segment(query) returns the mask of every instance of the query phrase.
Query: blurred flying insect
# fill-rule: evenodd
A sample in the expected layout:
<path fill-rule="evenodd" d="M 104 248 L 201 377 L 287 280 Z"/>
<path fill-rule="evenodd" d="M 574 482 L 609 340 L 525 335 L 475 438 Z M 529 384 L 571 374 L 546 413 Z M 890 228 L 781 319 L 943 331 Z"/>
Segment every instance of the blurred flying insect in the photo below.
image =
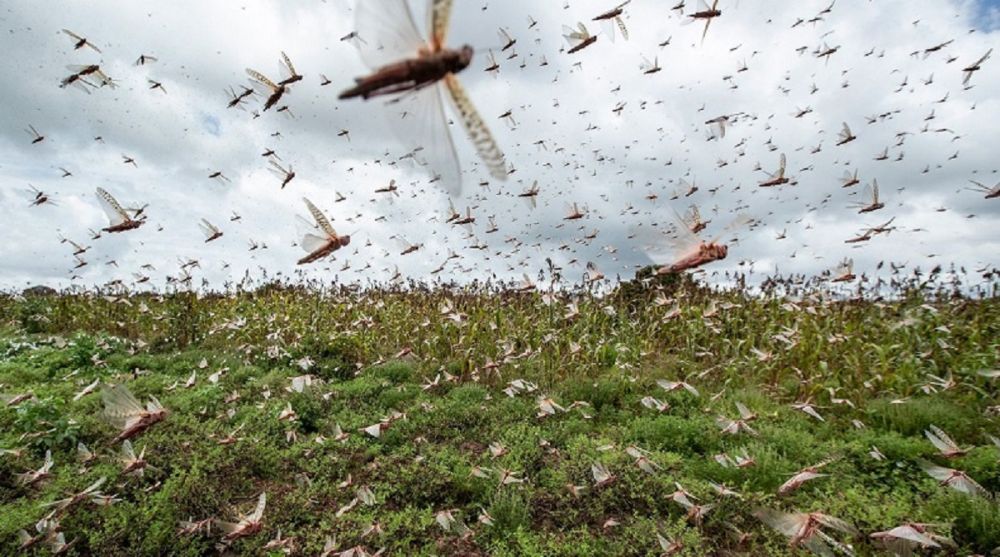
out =
<path fill-rule="evenodd" d="M 357 3 L 355 10 L 357 32 L 371 40 L 373 46 L 359 48 L 361 59 L 374 73 L 356 79 L 355 85 L 342 92 L 339 99 L 360 97 L 364 99 L 385 95 L 397 95 L 392 102 L 402 104 L 406 118 L 400 119 L 410 128 L 395 130 L 408 148 L 423 147 L 420 162 L 430 170 L 452 196 L 461 195 L 461 167 L 445 113 L 442 97 L 448 96 L 476 150 L 494 178 L 504 181 L 508 173 L 503 153 L 456 76 L 472 62 L 474 51 L 468 44 L 456 49 L 446 48 L 453 0 L 432 0 L 428 5 L 428 20 L 430 24 L 430 41 L 425 41 L 418 30 L 407 0 L 362 0 Z"/>
<path fill-rule="evenodd" d="M 656 74 L 662 70 L 658 62 L 658 57 L 654 57 L 654 59 L 651 63 L 644 55 L 643 57 L 643 61 L 640 66 L 640 70 L 646 75 Z"/>
<path fill-rule="evenodd" d="M 211 242 L 223 236 L 223 232 L 217 227 L 211 223 L 206 219 L 203 218 L 199 223 L 199 227 L 206 238 L 205 243 Z"/>
<path fill-rule="evenodd" d="M 291 164 L 287 169 L 273 159 L 269 161 L 271 166 L 270 171 L 282 180 L 281 189 L 283 189 L 297 176 Z"/>
<path fill-rule="evenodd" d="M 540 191 L 540 188 L 536 179 L 531 186 L 518 194 L 518 197 L 523 198 L 529 200 L 532 208 L 536 208 L 536 199 Z"/>
<path fill-rule="evenodd" d="M 697 11 L 689 15 L 689 21 L 694 21 L 700 19 L 706 20 L 701 41 L 704 42 L 709 26 L 713 19 L 722 15 L 722 11 L 718 9 L 719 0 L 714 0 L 710 8 L 706 1 L 707 0 L 699 0 L 699 7 Z"/>
<path fill-rule="evenodd" d="M 246 98 L 256 93 L 253 88 L 243 86 L 242 91 L 238 93 L 231 87 L 228 88 L 227 93 L 229 100 L 227 104 L 228 108 L 242 108 L 242 104 Z"/>
<path fill-rule="evenodd" d="M 153 425 L 165 419 L 169 412 L 152 396 L 144 408 L 125 385 L 104 385 L 102 389 L 102 398 L 104 405 L 104 416 L 113 425 L 122 430 L 114 440 L 114 442 L 127 440 L 141 433 Z"/>
<path fill-rule="evenodd" d="M 514 38 L 503 28 L 501 28 L 497 31 L 504 46 L 501 47 L 501 52 L 504 52 L 514 47 L 518 40 Z"/>
<path fill-rule="evenodd" d="M 96 88 L 98 87 L 85 78 L 91 77 L 95 78 L 100 82 L 101 86 L 108 86 L 113 89 L 117 87 L 113 79 L 103 72 L 99 65 L 71 65 L 66 67 L 73 73 L 62 80 L 60 85 L 61 89 L 73 84 L 86 93 L 90 94 L 88 87 Z"/>
<path fill-rule="evenodd" d="M 814 52 L 817 58 L 824 58 L 826 63 L 828 64 L 830 57 L 838 51 L 839 51 L 840 46 L 831 47 L 824 42 L 822 46 Z"/>
<path fill-rule="evenodd" d="M 693 232 L 680 215 L 673 211 L 673 220 L 674 236 L 666 236 L 662 230 L 637 230 L 636 235 L 640 237 L 643 243 L 642 248 L 648 257 L 659 266 L 656 274 L 669 274 L 697 268 L 712 262 L 724 259 L 728 256 L 728 246 L 719 242 L 719 237 L 706 241 Z M 738 217 L 721 232 L 725 233 L 750 222 L 746 217 Z"/>
<path fill-rule="evenodd" d="M 96 194 L 101 206 L 108 218 L 110 223 L 108 227 L 102 229 L 102 231 L 114 233 L 137 229 L 145 223 L 145 217 L 139 218 L 131 216 L 118 202 L 110 193 L 101 188 L 96 188 Z"/>
<path fill-rule="evenodd" d="M 31 202 L 31 206 L 37 206 L 42 205 L 48 203 L 51 205 L 55 204 L 50 195 L 30 184 L 29 185 L 33 198 Z"/>
<path fill-rule="evenodd" d="M 589 46 L 597 41 L 597 36 L 590 33 L 582 22 L 578 22 L 577 30 L 565 25 L 563 28 L 565 40 L 569 43 L 570 47 L 566 54 L 573 54 L 578 52 Z"/>
<path fill-rule="evenodd" d="M 842 129 L 838 137 L 838 141 L 836 144 L 837 146 L 841 146 L 853 141 L 858 138 L 853 133 L 845 121 L 842 125 Z"/>
<path fill-rule="evenodd" d="M 308 254 L 297 262 L 298 265 L 309 264 L 324 258 L 343 247 L 349 245 L 351 239 L 349 235 L 338 235 L 325 215 L 307 198 L 302 198 L 311 214 L 315 224 L 310 224 L 303 219 L 304 224 L 308 225 L 309 231 L 303 234 L 300 245 Z"/>
<path fill-rule="evenodd" d="M 85 38 L 67 29 L 62 29 L 62 32 L 70 37 L 75 41 L 74 48 L 76 51 L 84 47 L 88 47 L 92 49 L 97 53 L 101 53 L 101 50 L 92 43 Z"/>
<path fill-rule="evenodd" d="M 992 55 L 992 47 L 988 52 L 973 64 L 961 70 L 964 72 L 963 85 L 967 86 L 973 75 L 977 71 L 981 70 L 982 64 Z"/>
<path fill-rule="evenodd" d="M 881 209 L 885 207 L 885 203 L 880 200 L 879 193 L 879 187 L 877 179 L 873 179 L 872 184 L 865 187 L 865 197 L 870 198 L 870 202 L 858 202 L 855 207 L 859 209 L 859 214 L 873 212 Z"/>
<path fill-rule="evenodd" d="M 491 49 L 488 54 L 489 65 L 483 70 L 491 74 L 495 77 L 499 75 L 500 67 Z"/>
<path fill-rule="evenodd" d="M 31 144 L 37 144 L 45 140 L 45 136 L 41 135 L 34 127 L 33 125 L 29 125 L 25 132 L 29 134 L 32 138 Z"/>
<path fill-rule="evenodd" d="M 1000 182 L 999 182 L 991 188 L 979 182 L 970 180 L 970 182 L 976 186 L 975 188 L 969 188 L 973 191 L 977 191 L 985 194 L 985 199 L 991 199 L 1000 198 Z"/>
<path fill-rule="evenodd" d="M 690 209 L 683 219 L 684 223 L 693 234 L 697 234 L 703 231 L 711 221 L 704 221 L 701 216 L 698 208 L 696 205 L 692 205 Z"/>
<path fill-rule="evenodd" d="M 790 180 L 785 176 L 786 166 L 786 156 L 782 153 L 779 160 L 779 169 L 770 175 L 768 179 L 760 183 L 758 187 L 770 187 L 788 184 Z"/>
<path fill-rule="evenodd" d="M 629 34 L 622 17 L 624 14 L 624 9 L 632 0 L 627 0 L 614 8 L 595 17 L 592 21 L 597 21 L 602 22 L 605 26 L 605 33 L 613 44 L 615 40 L 616 32 L 621 34 L 624 40 L 628 40 Z"/>
<path fill-rule="evenodd" d="M 302 80 L 303 76 L 297 73 L 288 56 L 284 52 L 280 52 L 282 57 L 279 63 L 282 73 L 282 78 L 277 84 L 258 71 L 248 68 L 246 70 L 256 91 L 264 95 L 266 100 L 263 110 L 266 111 L 273 107 L 285 94 L 289 92 L 289 85 Z"/>
<path fill-rule="evenodd" d="M 830 282 L 848 282 L 853 281 L 856 277 L 853 271 L 853 259 L 846 259 L 834 270 L 834 274 Z"/>
<path fill-rule="evenodd" d="M 846 188 L 854 186 L 860 183 L 859 174 L 857 168 L 854 172 L 846 171 L 841 180 L 841 187 Z"/>

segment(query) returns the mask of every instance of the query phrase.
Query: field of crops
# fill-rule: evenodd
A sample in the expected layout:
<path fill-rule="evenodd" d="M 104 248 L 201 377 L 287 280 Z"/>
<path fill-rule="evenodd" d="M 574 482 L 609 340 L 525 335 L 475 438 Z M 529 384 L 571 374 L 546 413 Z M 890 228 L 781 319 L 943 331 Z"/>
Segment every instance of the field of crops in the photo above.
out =
<path fill-rule="evenodd" d="M 818 295 L 752 297 L 684 285 L 663 289 L 633 287 L 609 295 L 520 293 L 492 288 L 330 291 L 275 286 L 227 294 L 9 296 L 0 303 L 0 555 L 47 554 L 63 547 L 69 555 L 243 554 L 386 555 L 692 555 L 885 554 L 888 538 L 871 534 L 921 522 L 930 554 L 988 554 L 1000 545 L 1000 380 L 997 372 L 1000 302 L 908 293 L 890 301 L 835 300 Z M 119 436 L 125 388 L 143 405 L 154 397 L 167 412 L 131 438 L 132 457 Z M 938 479 L 943 468 L 966 474 Z M 264 495 L 263 514 L 250 516 Z"/>

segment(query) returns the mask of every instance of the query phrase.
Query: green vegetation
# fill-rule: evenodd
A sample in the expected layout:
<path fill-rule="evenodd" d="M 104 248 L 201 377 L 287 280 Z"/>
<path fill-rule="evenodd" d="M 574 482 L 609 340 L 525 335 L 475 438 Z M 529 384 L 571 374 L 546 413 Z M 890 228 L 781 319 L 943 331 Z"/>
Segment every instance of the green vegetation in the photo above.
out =
<path fill-rule="evenodd" d="M 750 555 L 791 555 L 787 540 L 752 516 L 755 508 L 827 513 L 855 525 L 862 537 L 834 536 L 864 555 L 879 552 L 866 535 L 910 522 L 933 522 L 966 553 L 989 553 L 1000 545 L 1000 507 L 994 498 L 969 496 L 947 488 L 920 470 L 921 459 L 964 471 L 990 493 L 1000 492 L 1000 453 L 988 436 L 1000 436 L 998 381 L 978 372 L 997 368 L 1000 310 L 998 300 L 932 299 L 912 293 L 892 302 L 790 300 L 706 291 L 686 282 L 663 290 L 635 288 L 607 296 L 520 294 L 485 289 L 315 292 L 277 286 L 225 295 L 77 295 L 0 299 L 0 394 L 33 396 L 0 409 L 0 535 L 0 555 L 19 555 L 17 531 L 28 530 L 51 509 L 42 504 L 70 496 L 106 475 L 103 492 L 121 499 L 108 507 L 80 503 L 60 519 L 70 555 L 197 555 L 215 553 L 221 532 L 177 535 L 181 520 L 233 519 L 251 511 L 261 491 L 268 495 L 263 530 L 232 545 L 240 554 L 260 554 L 280 530 L 301 555 L 319 555 L 330 537 L 340 551 L 359 545 L 391 555 L 659 555 L 657 533 L 684 545 L 681 556 L 725 550 Z M 148 467 L 142 477 L 123 476 L 116 430 L 103 419 L 100 389 L 75 401 L 73 397 L 95 381 L 126 384 L 141 402 L 155 395 L 170 415 L 132 440 L 137 453 L 144 446 Z M 782 497 L 776 491 L 794 472 L 830 459 L 823 476 Z M 923 435 L 934 424 L 970 452 L 945 460 Z M 724 435 L 716 417 L 738 418 L 737 401 L 756 414 L 752 434 Z M 698 525 L 672 497 L 680 485 L 701 504 L 715 505 Z M 34 486 L 19 485 L 16 474 L 40 468 L 49 449 L 55 462 L 50 477 Z M 435 517 L 446 510 L 473 532 L 445 531 Z M 596 488 L 591 467 L 600 462 L 617 478 Z M 751 456 L 751 467 L 722 466 L 715 456 Z M 319 380 L 299 393 L 291 390 L 292 378 L 307 373 Z M 366 486 L 376 498 L 337 515 Z M 77 442 L 89 446 L 98 458 L 85 466 L 77 461 Z M 640 448 L 656 468 L 648 474 L 626 450 Z M 689 382 L 700 394 L 657 386 L 663 380 Z M 541 396 L 564 408 L 539 419 Z M 738 491 L 743 500 L 716 494 L 710 482 Z M 823 422 L 791 405 L 813 403 Z M 670 405 L 662 412 L 641 403 L 646 396 Z M 385 420 L 379 439 L 360 430 Z M 278 420 L 289 404 L 296 418 Z M 44 543 L 26 553 L 51 553 Z M 751 534 L 740 546 L 735 531 Z"/>

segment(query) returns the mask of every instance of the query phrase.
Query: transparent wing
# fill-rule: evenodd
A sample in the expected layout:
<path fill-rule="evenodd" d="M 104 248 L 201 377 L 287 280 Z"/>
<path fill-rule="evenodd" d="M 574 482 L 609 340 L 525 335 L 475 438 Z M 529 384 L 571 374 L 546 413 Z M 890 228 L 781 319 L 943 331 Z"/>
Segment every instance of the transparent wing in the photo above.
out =
<path fill-rule="evenodd" d="M 949 468 L 941 467 L 925 461 L 926 462 L 921 462 L 921 468 L 929 475 L 935 479 L 942 481 L 949 479 L 952 475 L 953 470 Z"/>
<path fill-rule="evenodd" d="M 829 515 L 817 513 L 815 516 L 817 521 L 827 527 L 853 534 L 857 534 L 858 530 L 852 525 L 845 521 Z"/>
<path fill-rule="evenodd" d="M 623 19 L 620 17 L 616 17 L 615 21 L 618 27 L 618 29 L 624 39 L 627 40 L 629 39 L 629 33 Z"/>
<path fill-rule="evenodd" d="M 105 417 L 115 425 L 121 428 L 130 418 L 141 414 L 145 411 L 140 403 L 124 385 L 104 385 L 102 388 L 102 400 L 105 406 L 104 413 Z"/>
<path fill-rule="evenodd" d="M 253 514 L 249 517 L 252 522 L 258 522 L 261 520 L 266 504 L 266 492 L 262 492 L 259 497 L 257 505 Z"/>
<path fill-rule="evenodd" d="M 784 513 L 768 509 L 759 509 L 754 514 L 763 522 L 775 530 L 788 537 L 793 537 L 798 533 L 803 523 L 804 515 Z"/>
<path fill-rule="evenodd" d="M 283 68 L 283 72 L 287 74 L 284 78 L 289 79 L 297 75 L 298 75 L 290 59 L 286 53 L 283 50 L 281 53 L 281 64 Z"/>
<path fill-rule="evenodd" d="M 218 230 L 210 223 L 206 219 L 202 219 L 202 222 L 198 223 L 199 227 L 204 235 L 208 238 L 212 237 Z"/>
<path fill-rule="evenodd" d="M 446 43 L 450 22 L 453 0 L 433 0 L 430 9 L 430 19 L 429 28 L 431 31 L 430 41 L 435 50 L 440 50 Z"/>
<path fill-rule="evenodd" d="M 488 127 L 476 110 L 470 98 L 454 74 L 450 74 L 445 77 L 445 82 L 454 106 L 464 126 L 480 157 L 487 166 L 492 176 L 499 180 L 505 180 L 507 176 L 507 170 L 504 155 L 492 135 Z"/>
<path fill-rule="evenodd" d="M 358 50 L 363 62 L 372 70 L 378 69 L 390 63 L 414 56 L 422 49 L 427 48 L 427 44 L 417 27 L 407 0 L 358 0 L 355 10 L 355 27 L 359 36 L 370 42 Z"/>
<path fill-rule="evenodd" d="M 102 208 L 106 214 L 112 226 L 116 226 L 125 222 L 129 219 L 128 215 L 115 198 L 102 188 L 96 188 L 96 194 Z"/>
<path fill-rule="evenodd" d="M 311 253 L 318 251 L 326 245 L 329 240 L 307 232 L 300 241 L 300 244 L 306 252 Z"/>
<path fill-rule="evenodd" d="M 852 134 L 850 129 L 846 122 L 842 122 L 842 130 L 840 136 L 840 140 L 844 140 L 852 136 Z"/>
<path fill-rule="evenodd" d="M 271 90 L 267 93 L 269 94 L 278 88 L 279 87 L 268 78 L 259 72 L 250 68 L 246 68 L 246 72 L 251 79 L 257 83 L 263 85 Z"/>
<path fill-rule="evenodd" d="M 242 525 L 235 523 L 229 522 L 216 519 L 213 522 L 215 526 L 225 534 L 230 534 L 236 531 Z"/>
<path fill-rule="evenodd" d="M 327 218 L 311 201 L 306 198 L 302 198 L 318 226 L 331 237 L 337 237 L 337 234 Z"/>
<path fill-rule="evenodd" d="M 390 121 L 390 127 L 406 151 L 415 151 L 415 160 L 426 168 L 447 191 L 454 197 L 460 196 L 462 188 L 461 169 L 457 152 L 445 112 L 440 83 L 400 97 L 393 105 L 398 111 L 399 121 Z"/>
<path fill-rule="evenodd" d="M 648 227 L 636 226 L 630 230 L 639 244 L 640 249 L 657 265 L 667 265 L 676 261 L 681 254 L 697 247 L 702 242 L 681 222 L 677 222 L 673 231 L 668 227 Z M 675 213 L 673 217 L 679 221 L 679 217 Z"/>

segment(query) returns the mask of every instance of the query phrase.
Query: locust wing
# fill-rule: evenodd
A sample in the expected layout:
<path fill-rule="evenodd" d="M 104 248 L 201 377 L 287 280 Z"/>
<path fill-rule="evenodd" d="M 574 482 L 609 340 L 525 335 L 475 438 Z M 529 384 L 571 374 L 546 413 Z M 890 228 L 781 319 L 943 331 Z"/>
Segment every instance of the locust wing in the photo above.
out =
<path fill-rule="evenodd" d="M 124 385 L 106 385 L 102 386 L 102 400 L 104 404 L 104 416 L 114 427 L 123 428 L 133 419 L 142 415 L 145 411 L 142 405 Z"/>
<path fill-rule="evenodd" d="M 267 77 L 257 71 L 247 67 L 246 72 L 253 82 L 254 89 L 263 94 L 269 95 L 280 88 L 277 85 Z"/>
<path fill-rule="evenodd" d="M 431 36 L 430 41 L 434 51 L 438 51 L 442 49 L 446 43 L 449 29 L 453 0 L 433 0 L 430 6 L 430 18 L 429 27 Z"/>
<path fill-rule="evenodd" d="M 96 194 L 103 210 L 109 219 L 111 226 L 116 226 L 130 220 L 128 214 L 113 196 L 103 189 L 98 187 L 96 190 Z"/>
<path fill-rule="evenodd" d="M 428 48 L 428 44 L 422 37 L 417 27 L 407 0 L 358 0 L 355 9 L 355 28 L 358 35 L 371 43 L 358 50 L 364 63 L 372 70 L 376 70 L 388 64 L 416 56 L 420 50 Z M 434 2 L 438 4 L 451 2 Z"/>
<path fill-rule="evenodd" d="M 505 180 L 507 176 L 507 169 L 504 155 L 486 124 L 480 116 L 468 95 L 454 74 L 450 74 L 445 77 L 445 83 L 454 107 L 459 115 L 464 126 L 480 157 L 487 166 L 492 176 L 499 180 Z"/>
<path fill-rule="evenodd" d="M 311 254 L 325 247 L 330 239 L 322 236 L 318 227 L 300 216 L 296 219 L 300 237 L 299 244 L 304 251 Z"/>
<path fill-rule="evenodd" d="M 262 492 L 259 497 L 258 502 L 254 511 L 248 518 L 250 522 L 258 522 L 262 519 L 263 513 L 265 509 L 266 503 L 266 492 Z"/>
<path fill-rule="evenodd" d="M 310 212 L 316 223 L 316 225 L 332 238 L 336 238 L 338 236 L 328 219 L 311 201 L 304 197 L 303 200 Z"/>
<path fill-rule="evenodd" d="M 286 79 L 292 79 L 298 75 L 290 59 L 286 53 L 282 50 L 280 64 L 282 68 L 283 78 Z"/>

